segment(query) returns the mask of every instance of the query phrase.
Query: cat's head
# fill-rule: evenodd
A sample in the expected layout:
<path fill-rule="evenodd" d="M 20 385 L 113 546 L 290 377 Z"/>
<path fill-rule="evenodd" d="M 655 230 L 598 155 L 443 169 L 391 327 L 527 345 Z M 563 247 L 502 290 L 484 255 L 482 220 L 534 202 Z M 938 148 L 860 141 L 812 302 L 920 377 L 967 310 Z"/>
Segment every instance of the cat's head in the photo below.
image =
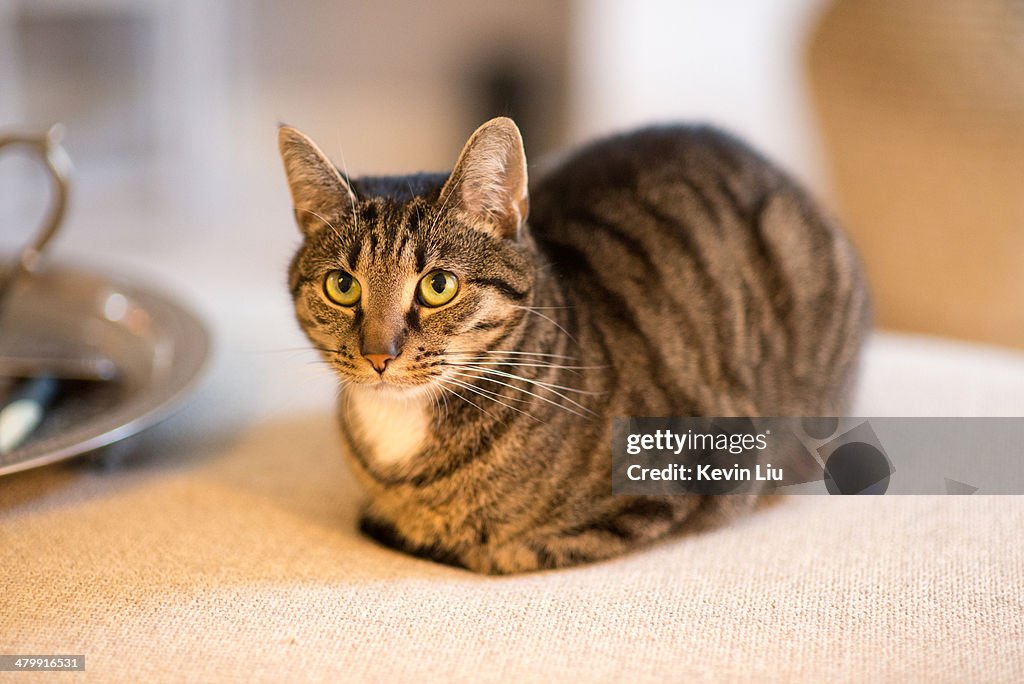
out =
<path fill-rule="evenodd" d="M 531 301 L 535 270 L 534 254 L 525 224 L 528 212 L 527 167 L 520 132 L 509 118 L 496 118 L 484 124 L 469 138 L 451 174 L 349 179 L 305 135 L 287 126 L 279 129 L 279 146 L 304 242 L 292 261 L 289 277 L 296 312 L 303 329 L 344 382 L 412 392 L 430 387 L 455 365 L 501 345 L 520 324 Z"/>

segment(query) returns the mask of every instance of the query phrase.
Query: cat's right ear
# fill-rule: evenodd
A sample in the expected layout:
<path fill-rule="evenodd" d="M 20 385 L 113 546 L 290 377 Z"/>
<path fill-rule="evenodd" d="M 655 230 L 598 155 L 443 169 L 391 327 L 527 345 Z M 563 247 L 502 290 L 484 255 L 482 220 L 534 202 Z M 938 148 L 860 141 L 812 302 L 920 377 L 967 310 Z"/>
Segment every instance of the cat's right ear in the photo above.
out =
<path fill-rule="evenodd" d="M 293 201 L 297 223 L 305 236 L 325 227 L 331 227 L 337 230 L 338 221 L 344 222 L 351 213 L 356 201 L 355 193 L 334 165 L 312 140 L 294 128 L 282 125 L 278 132 L 278 144 Z"/>

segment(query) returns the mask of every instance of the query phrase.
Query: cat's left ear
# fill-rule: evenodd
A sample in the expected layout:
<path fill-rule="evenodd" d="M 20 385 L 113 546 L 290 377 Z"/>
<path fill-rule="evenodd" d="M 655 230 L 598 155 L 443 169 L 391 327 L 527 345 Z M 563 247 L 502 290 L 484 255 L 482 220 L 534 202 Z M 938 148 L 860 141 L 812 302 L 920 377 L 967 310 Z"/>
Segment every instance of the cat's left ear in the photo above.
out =
<path fill-rule="evenodd" d="M 488 121 L 477 129 L 465 145 L 450 177 L 441 192 L 440 201 L 445 202 L 469 225 L 504 239 L 517 239 L 528 215 L 529 199 L 527 184 L 527 163 L 521 135 L 515 123 L 510 118 L 500 117 Z"/>
<path fill-rule="evenodd" d="M 303 233 L 308 236 L 314 231 L 324 227 L 327 221 L 345 221 L 354 208 L 355 194 L 336 167 L 312 140 L 294 128 L 281 126 L 278 133 L 278 143 L 292 197 L 298 224 Z"/>

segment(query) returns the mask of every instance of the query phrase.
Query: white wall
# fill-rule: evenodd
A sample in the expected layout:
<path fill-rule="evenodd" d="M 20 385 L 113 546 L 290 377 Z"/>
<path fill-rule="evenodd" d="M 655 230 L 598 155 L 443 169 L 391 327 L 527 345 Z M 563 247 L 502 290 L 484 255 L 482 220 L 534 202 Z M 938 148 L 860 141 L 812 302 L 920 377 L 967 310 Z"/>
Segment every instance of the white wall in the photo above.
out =
<path fill-rule="evenodd" d="M 603 133 L 657 121 L 702 120 L 720 125 L 741 135 L 820 192 L 826 189 L 815 144 L 815 134 L 804 91 L 801 53 L 807 31 L 824 0 L 718 0 L 714 2 L 687 0 L 575 0 L 570 107 L 570 129 L 575 142 Z"/>

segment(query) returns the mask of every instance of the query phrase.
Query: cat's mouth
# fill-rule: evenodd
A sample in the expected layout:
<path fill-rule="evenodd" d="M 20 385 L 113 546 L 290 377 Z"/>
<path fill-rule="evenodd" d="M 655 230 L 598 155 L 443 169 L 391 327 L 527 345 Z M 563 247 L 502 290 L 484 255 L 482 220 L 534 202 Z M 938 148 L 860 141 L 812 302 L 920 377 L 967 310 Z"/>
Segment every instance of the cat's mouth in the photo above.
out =
<path fill-rule="evenodd" d="M 418 397 L 427 393 L 431 384 L 429 379 L 418 382 L 403 381 L 399 382 L 381 376 L 374 381 L 361 383 L 361 386 L 368 388 L 376 394 L 388 398 L 396 398 L 409 399 Z"/>
<path fill-rule="evenodd" d="M 385 395 L 392 395 L 396 397 L 411 397 L 428 392 L 433 382 L 432 377 L 410 377 L 389 371 L 375 377 L 363 376 L 354 377 L 350 376 L 344 377 L 352 384 Z"/>

